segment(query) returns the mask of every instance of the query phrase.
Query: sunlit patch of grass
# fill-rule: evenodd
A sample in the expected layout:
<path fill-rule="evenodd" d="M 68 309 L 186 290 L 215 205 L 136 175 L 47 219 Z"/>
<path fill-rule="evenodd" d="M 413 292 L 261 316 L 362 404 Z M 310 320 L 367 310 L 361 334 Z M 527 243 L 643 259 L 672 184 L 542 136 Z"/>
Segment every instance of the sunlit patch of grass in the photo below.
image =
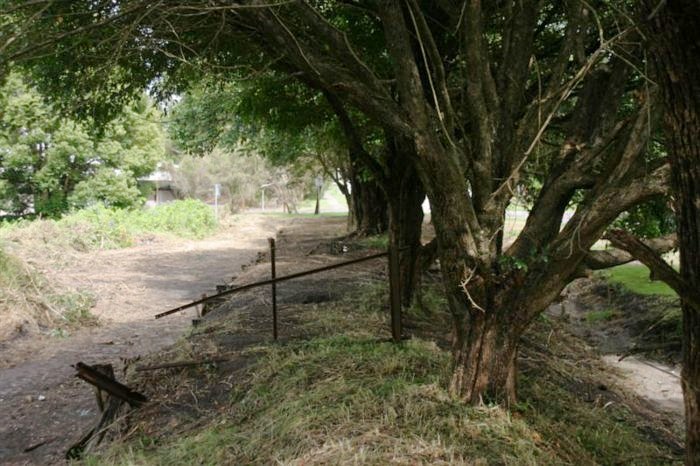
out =
<path fill-rule="evenodd" d="M 633 264 L 628 264 L 615 267 L 603 272 L 603 276 L 609 281 L 613 283 L 618 283 L 624 286 L 632 292 L 644 295 L 676 296 L 676 293 L 667 285 L 661 281 L 652 281 L 649 277 L 650 272 L 648 268 L 644 266 Z"/>
<path fill-rule="evenodd" d="M 616 311 L 613 309 L 604 309 L 606 310 L 594 311 L 590 311 L 586 313 L 586 321 L 590 323 L 604 322 L 612 320 L 616 315 Z"/>

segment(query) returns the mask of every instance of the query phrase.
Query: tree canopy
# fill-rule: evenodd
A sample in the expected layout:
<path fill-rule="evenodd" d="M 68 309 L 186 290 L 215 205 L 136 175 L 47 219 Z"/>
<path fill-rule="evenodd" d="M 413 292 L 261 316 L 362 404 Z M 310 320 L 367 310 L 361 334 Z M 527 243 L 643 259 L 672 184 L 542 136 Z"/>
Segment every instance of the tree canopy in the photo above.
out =
<path fill-rule="evenodd" d="M 205 74 L 216 79 L 245 79 L 272 70 L 326 96 L 348 136 L 364 118 L 385 136 L 386 147 L 373 158 L 356 143 L 358 160 L 374 174 L 393 200 L 408 198 L 408 187 L 420 185 L 413 193 L 417 199 L 425 189 L 431 206 L 444 287 L 453 316 L 454 351 L 453 394 L 471 403 L 485 398 L 514 401 L 519 336 L 573 279 L 589 270 L 631 259 L 590 250 L 620 214 L 665 192 L 670 172 L 664 151 L 649 151 L 658 119 L 657 92 L 646 75 L 641 39 L 624 2 L 593 1 L 542 2 L 538 0 L 496 2 L 420 0 L 272 2 L 257 0 L 236 3 L 187 1 L 163 4 L 136 0 L 119 1 L 33 2 L 5 1 L 8 18 L 2 28 L 0 64 L 21 60 L 39 76 L 41 85 L 79 110 L 101 116 L 147 86 L 166 96 Z M 507 208 L 531 180 L 538 179 L 526 225 L 513 244 L 504 244 L 503 230 Z M 395 226 L 408 216 L 399 201 L 390 216 Z M 563 216 L 574 200 L 575 211 L 565 223 Z M 395 246 L 403 246 L 401 236 L 393 235 Z"/>
<path fill-rule="evenodd" d="M 38 214 L 55 216 L 73 207 L 80 207 L 97 202 L 117 207 L 135 206 L 141 196 L 136 185 L 136 178 L 148 174 L 163 157 L 163 136 L 158 119 L 158 113 L 145 97 L 124 109 L 121 115 L 99 131 L 87 123 L 60 116 L 35 88 L 27 77 L 14 72 L 7 77 L 0 93 L 0 209 L 17 214 L 33 211 Z"/>

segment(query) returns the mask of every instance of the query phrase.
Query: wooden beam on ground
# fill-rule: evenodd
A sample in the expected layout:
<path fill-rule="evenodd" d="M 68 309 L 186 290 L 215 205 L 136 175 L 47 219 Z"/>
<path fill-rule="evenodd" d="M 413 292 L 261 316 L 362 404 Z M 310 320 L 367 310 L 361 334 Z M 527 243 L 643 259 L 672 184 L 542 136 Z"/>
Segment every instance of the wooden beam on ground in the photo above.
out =
<path fill-rule="evenodd" d="M 128 403 L 133 407 L 137 407 L 148 401 L 147 397 L 112 379 L 90 366 L 79 361 L 75 366 L 77 372 L 76 376 L 96 387 L 123 401 Z"/>

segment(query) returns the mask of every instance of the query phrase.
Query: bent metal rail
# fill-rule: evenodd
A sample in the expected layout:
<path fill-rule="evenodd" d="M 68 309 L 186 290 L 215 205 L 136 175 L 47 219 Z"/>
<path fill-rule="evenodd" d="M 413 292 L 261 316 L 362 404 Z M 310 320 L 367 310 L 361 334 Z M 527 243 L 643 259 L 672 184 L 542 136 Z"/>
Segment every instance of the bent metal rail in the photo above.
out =
<path fill-rule="evenodd" d="M 273 278 L 252 283 L 229 289 L 211 296 L 206 296 L 202 298 L 155 315 L 156 319 L 164 317 L 225 296 L 262 286 L 272 285 L 273 299 L 273 338 L 277 340 L 277 333 L 276 284 L 282 282 L 364 262 L 384 257 L 389 257 L 389 278 L 392 339 L 399 342 L 401 338 L 401 312 L 399 276 L 399 263 L 398 250 L 396 249 L 342 262 L 279 277 L 275 277 L 275 239 L 269 238 L 270 253 Z"/>

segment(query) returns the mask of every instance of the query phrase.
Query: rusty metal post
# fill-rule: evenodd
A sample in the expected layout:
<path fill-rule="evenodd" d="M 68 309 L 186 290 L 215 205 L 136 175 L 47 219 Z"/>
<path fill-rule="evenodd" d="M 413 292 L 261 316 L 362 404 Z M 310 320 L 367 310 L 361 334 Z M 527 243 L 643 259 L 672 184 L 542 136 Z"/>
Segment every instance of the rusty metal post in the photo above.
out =
<path fill-rule="evenodd" d="M 397 342 L 401 341 L 402 328 L 401 323 L 401 299 L 400 280 L 399 257 L 399 250 L 390 246 L 389 253 L 389 276 L 390 298 L 391 329 L 393 341 Z"/>
<path fill-rule="evenodd" d="M 273 323 L 273 338 L 276 342 L 278 338 L 277 319 L 277 305 L 276 286 L 276 282 L 273 282 L 271 286 L 272 294 L 272 301 Z M 271 278 L 274 280 L 276 277 L 275 250 L 276 252 L 275 239 L 273 238 L 268 238 L 270 250 Z"/>

